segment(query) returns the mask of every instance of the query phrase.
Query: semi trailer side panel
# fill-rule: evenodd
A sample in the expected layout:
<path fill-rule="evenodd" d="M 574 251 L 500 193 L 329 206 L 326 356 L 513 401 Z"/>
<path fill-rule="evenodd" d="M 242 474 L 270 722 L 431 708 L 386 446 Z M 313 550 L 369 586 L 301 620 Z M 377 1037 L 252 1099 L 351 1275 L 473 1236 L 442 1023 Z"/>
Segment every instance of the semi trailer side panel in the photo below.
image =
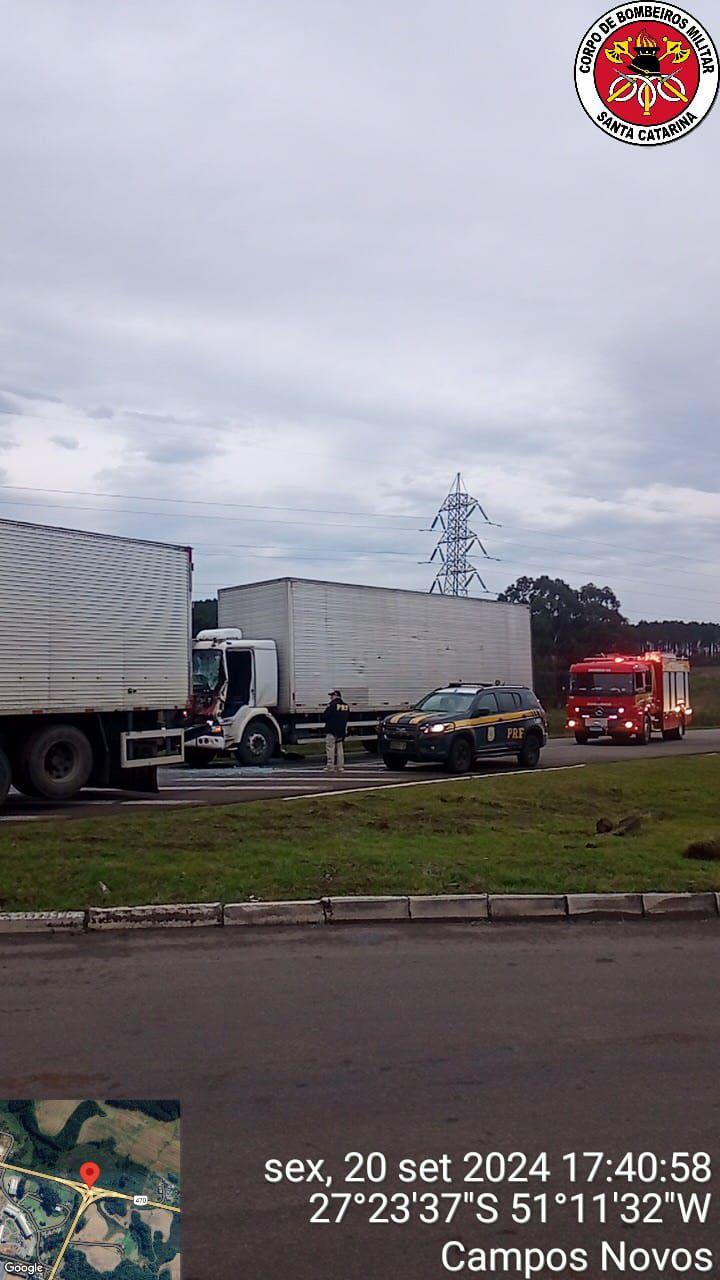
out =
<path fill-rule="evenodd" d="M 4 520 L 0 520 L 0 715 L 97 711 L 168 710 L 185 705 L 189 686 L 191 619 L 190 585 L 191 563 L 188 548 Z"/>

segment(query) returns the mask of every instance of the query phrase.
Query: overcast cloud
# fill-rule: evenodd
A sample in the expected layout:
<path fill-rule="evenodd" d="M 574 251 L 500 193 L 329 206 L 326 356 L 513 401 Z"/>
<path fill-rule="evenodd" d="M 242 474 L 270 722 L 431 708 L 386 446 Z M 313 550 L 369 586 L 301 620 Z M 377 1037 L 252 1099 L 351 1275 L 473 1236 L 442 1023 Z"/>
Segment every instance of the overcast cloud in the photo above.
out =
<path fill-rule="evenodd" d="M 1 515 L 190 543 L 196 547 L 196 595 L 211 594 L 218 586 L 285 573 L 428 588 L 433 537 L 424 531 L 458 469 L 500 529 L 478 529 L 497 562 L 481 566 L 488 587 L 497 591 L 523 572 L 613 584 L 629 615 L 719 618 L 720 451 L 718 447 L 718 106 L 699 130 L 673 145 L 647 150 L 621 145 L 595 130 L 576 101 L 571 72 L 577 41 L 602 7 L 593 3 L 486 5 L 475 0 L 295 1 L 129 0 L 113 7 L 86 0 L 24 0 L 4 8 L 0 63 L 0 345 L 0 482 Z"/>

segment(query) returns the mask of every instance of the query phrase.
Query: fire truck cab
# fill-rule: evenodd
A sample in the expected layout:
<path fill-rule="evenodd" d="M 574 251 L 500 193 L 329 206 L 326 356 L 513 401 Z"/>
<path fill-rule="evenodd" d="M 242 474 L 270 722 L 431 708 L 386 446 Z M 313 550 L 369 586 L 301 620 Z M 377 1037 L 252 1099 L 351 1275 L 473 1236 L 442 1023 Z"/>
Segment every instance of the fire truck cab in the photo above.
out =
<path fill-rule="evenodd" d="M 613 654 L 587 658 L 571 666 L 566 727 L 580 744 L 608 735 L 614 742 L 647 744 L 654 732 L 661 732 L 663 739 L 681 739 L 684 735 L 692 716 L 689 695 L 689 663 L 687 659 L 657 652 L 649 652 L 638 656 Z"/>

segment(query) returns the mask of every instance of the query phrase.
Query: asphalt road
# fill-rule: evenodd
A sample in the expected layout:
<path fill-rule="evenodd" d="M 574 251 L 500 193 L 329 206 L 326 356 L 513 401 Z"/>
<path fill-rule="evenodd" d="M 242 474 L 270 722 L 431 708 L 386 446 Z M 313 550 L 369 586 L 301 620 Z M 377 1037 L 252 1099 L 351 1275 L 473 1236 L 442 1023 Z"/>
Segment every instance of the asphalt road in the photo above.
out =
<path fill-rule="evenodd" d="M 451 1238 L 473 1245 L 599 1247 L 600 1237 L 637 1246 L 718 1246 L 717 1212 L 706 1227 L 683 1228 L 671 1207 L 662 1211 L 674 1225 L 571 1227 L 563 1208 L 548 1227 L 481 1227 L 466 1209 L 452 1226 L 368 1226 L 359 1208 L 340 1226 L 308 1225 L 306 1199 L 313 1187 L 267 1185 L 262 1176 L 267 1158 L 325 1158 L 337 1177 L 347 1152 L 383 1151 L 389 1159 L 450 1155 L 459 1169 L 465 1151 L 548 1151 L 553 1181 L 518 1185 L 534 1193 L 562 1185 L 562 1154 L 592 1149 L 618 1160 L 625 1151 L 652 1151 L 665 1160 L 675 1151 L 707 1150 L 718 1160 L 720 1027 L 720 924 L 712 921 L 687 924 L 390 927 L 83 936 L 0 940 L 1 1095 L 5 1097 L 179 1097 L 184 1105 L 184 1280 L 369 1280 L 442 1280 L 441 1246 Z M 622 1177 L 608 1185 L 604 1167 L 599 1186 L 628 1191 Z M 512 1187 L 483 1184 L 505 1198 Z"/>
<path fill-rule="evenodd" d="M 435 766 L 410 765 L 402 773 L 392 773 L 375 757 L 365 754 L 349 756 L 346 772 L 340 777 L 327 777 L 321 760 L 285 760 L 262 769 L 223 765 L 202 770 L 183 768 L 161 770 L 160 791 L 155 795 L 113 791 L 87 790 L 77 800 L 60 804 L 29 799 L 12 792 L 0 816 L 0 822 L 36 821 L 44 818 L 102 816 L 120 809 L 140 810 L 144 807 L 175 807 L 192 805 L 241 803 L 274 798 L 290 798 L 351 790 L 416 785 L 421 782 L 446 781 L 448 775 Z M 581 746 L 568 739 L 551 739 L 543 753 L 541 768 L 566 768 L 580 764 L 711 753 L 720 750 L 720 729 L 693 730 L 680 742 L 654 741 L 646 747 L 631 745 L 619 746 L 603 741 Z M 478 777 L 518 770 L 514 757 L 488 760 L 467 776 Z"/>

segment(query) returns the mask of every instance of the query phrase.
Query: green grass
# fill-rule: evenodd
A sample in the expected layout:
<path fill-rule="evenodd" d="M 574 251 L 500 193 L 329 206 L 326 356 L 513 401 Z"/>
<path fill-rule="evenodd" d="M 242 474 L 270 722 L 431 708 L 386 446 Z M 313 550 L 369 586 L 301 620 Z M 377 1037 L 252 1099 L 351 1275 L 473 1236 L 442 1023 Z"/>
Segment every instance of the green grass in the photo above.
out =
<path fill-rule="evenodd" d="M 509 771 L 498 777 L 320 799 L 270 802 L 3 826 L 0 841 L 2 909 L 38 909 L 180 901 L 310 898 L 331 894 L 434 892 L 696 889 L 720 887 L 720 862 L 684 859 L 683 851 L 690 842 L 720 837 L 720 758 L 674 757 L 527 775 Z M 598 818 L 618 819 L 642 814 L 639 831 L 631 836 L 595 835 Z M 109 896 L 100 892 L 100 880 L 110 887 Z"/>
<path fill-rule="evenodd" d="M 690 679 L 690 697 L 693 710 L 693 727 L 714 727 L 720 725 L 720 665 L 718 666 L 692 669 Z"/>

